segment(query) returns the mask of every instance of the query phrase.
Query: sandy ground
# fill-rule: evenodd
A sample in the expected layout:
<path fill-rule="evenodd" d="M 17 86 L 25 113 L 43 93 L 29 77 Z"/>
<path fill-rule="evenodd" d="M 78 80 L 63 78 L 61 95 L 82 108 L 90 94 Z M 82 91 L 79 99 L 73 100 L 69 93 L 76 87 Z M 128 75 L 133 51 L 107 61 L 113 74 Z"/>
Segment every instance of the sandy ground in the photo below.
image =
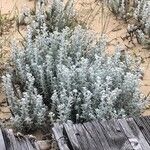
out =
<path fill-rule="evenodd" d="M 13 13 L 11 14 L 17 13 L 17 14 L 22 11 L 22 9 L 26 8 L 24 7 L 31 9 L 29 8 L 33 8 L 33 0 L 0 0 L 0 6 L 2 14 L 4 14 Z"/>
<path fill-rule="evenodd" d="M 144 49 L 139 45 L 135 42 L 136 46 L 130 44 L 127 40 L 123 41 L 121 37 L 125 37 L 127 24 L 120 20 L 116 20 L 116 19 L 108 10 L 102 10 L 100 6 L 96 4 L 93 3 L 93 0 L 78 0 L 78 4 L 76 6 L 80 18 L 86 22 L 88 23 L 88 27 L 98 33 L 102 32 L 107 34 L 108 39 L 109 43 L 108 51 L 111 53 L 114 51 L 114 46 L 119 43 L 125 48 L 128 46 L 129 48 L 129 52 L 133 54 L 138 56 L 142 56 L 143 61 L 142 66 L 144 73 L 144 78 L 142 82 L 141 83 L 141 90 L 146 96 L 150 91 L 150 53 L 149 51 Z M 26 7 L 32 9 L 34 5 L 33 4 L 33 0 L 0 0 L 0 6 L 2 15 L 3 14 L 19 14 L 22 10 L 22 9 Z M 0 119 L 4 121 L 10 118 L 10 115 L 9 110 L 5 102 L 5 96 L 2 90 L 1 89 L 0 96 Z M 2 37 L 10 37 L 6 39 L 18 38 L 21 38 L 17 31 L 16 32 L 15 27 L 10 30 L 10 34 L 7 34 Z M 10 51 L 9 45 L 6 41 L 6 45 L 3 45 L 4 50 L 5 48 L 6 54 L 4 57 L 5 59 L 2 58 L 1 61 L 5 61 L 8 60 Z M 150 109 L 148 109 L 142 114 L 146 115 L 150 115 Z M 20 30 L 24 33 L 26 28 L 22 26 Z M 102 11 L 104 12 L 102 16 Z"/>

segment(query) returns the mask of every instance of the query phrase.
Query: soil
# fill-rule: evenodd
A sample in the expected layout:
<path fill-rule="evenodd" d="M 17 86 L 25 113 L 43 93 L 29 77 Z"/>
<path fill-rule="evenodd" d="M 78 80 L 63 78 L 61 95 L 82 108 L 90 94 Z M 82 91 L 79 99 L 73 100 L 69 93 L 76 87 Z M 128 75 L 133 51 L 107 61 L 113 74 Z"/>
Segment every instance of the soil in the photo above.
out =
<path fill-rule="evenodd" d="M 97 33 L 102 33 L 100 32 L 106 33 L 109 43 L 108 51 L 110 54 L 114 52 L 114 48 L 116 44 L 121 44 L 124 49 L 128 49 L 129 53 L 130 53 L 135 57 L 139 57 L 138 56 L 142 57 L 143 62 L 141 67 L 142 67 L 144 72 L 144 76 L 143 81 L 142 81 L 140 86 L 142 93 L 146 96 L 150 91 L 150 51 L 149 51 L 145 49 L 135 41 L 135 45 L 131 44 L 128 40 L 123 40 L 123 37 L 127 36 L 126 35 L 126 31 L 127 25 L 124 21 L 117 19 L 116 18 L 111 12 L 106 9 L 103 10 L 94 0 L 78 0 L 78 2 L 76 6 L 77 12 L 78 10 L 79 18 L 81 19 L 88 23 L 88 27 L 93 30 Z M 0 5 L 0 10 L 1 14 L 8 14 L 10 18 L 14 15 L 19 14 L 22 10 L 25 7 L 33 10 L 34 4 L 33 0 L 1 0 Z M 10 40 L 15 38 L 18 39 L 22 38 L 20 34 L 17 32 L 16 27 L 15 21 L 14 21 L 11 28 L 10 27 L 9 32 L 4 33 L 2 37 L 0 37 L 0 41 L 4 39 L 5 39 L 2 46 L 1 50 L 2 56 L 0 59 L 0 67 L 3 69 L 0 69 L 1 72 L 0 75 L 3 74 L 1 70 L 5 70 L 6 65 L 7 67 L 7 62 L 9 61 L 10 49 Z M 8 122 L 9 118 L 11 117 L 9 109 L 7 106 L 4 93 L 1 87 L 0 88 L 0 120 L 2 120 L 2 122 Z M 143 115 L 150 115 L 150 108 L 148 105 L 147 108 L 144 112 Z M 22 34 L 24 35 L 26 30 L 26 26 L 21 26 L 20 29 Z M 103 15 L 102 14 L 101 16 L 102 12 L 104 12 Z"/>
<path fill-rule="evenodd" d="M 15 13 L 19 14 L 22 10 L 22 9 L 26 7 L 27 8 L 32 9 L 34 5 L 33 0 L 2 0 L 0 3 L 1 13 L 3 14 L 7 14 L 11 13 L 13 16 Z"/>

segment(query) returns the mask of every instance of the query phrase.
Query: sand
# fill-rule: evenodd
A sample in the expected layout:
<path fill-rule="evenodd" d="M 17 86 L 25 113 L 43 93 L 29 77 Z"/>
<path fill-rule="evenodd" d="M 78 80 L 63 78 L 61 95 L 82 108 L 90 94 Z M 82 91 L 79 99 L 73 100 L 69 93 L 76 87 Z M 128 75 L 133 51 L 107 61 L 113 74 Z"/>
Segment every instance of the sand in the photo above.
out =
<path fill-rule="evenodd" d="M 33 3 L 34 5 L 33 0 L 1 0 L 0 4 L 1 12 L 2 14 L 6 14 L 10 13 L 14 14 L 16 11 L 16 13 L 20 13 L 24 8 L 27 8 L 32 9 L 33 7 Z"/>

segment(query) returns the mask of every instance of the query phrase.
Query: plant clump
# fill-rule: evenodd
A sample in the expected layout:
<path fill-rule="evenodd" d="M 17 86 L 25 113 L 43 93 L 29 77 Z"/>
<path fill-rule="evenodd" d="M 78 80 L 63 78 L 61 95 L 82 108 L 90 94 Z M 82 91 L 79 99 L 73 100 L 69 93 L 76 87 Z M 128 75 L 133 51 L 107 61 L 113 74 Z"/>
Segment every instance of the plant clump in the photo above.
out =
<path fill-rule="evenodd" d="M 35 10 L 32 10 L 32 11 L 27 8 L 24 8 L 21 13 L 19 17 L 19 23 L 22 24 L 30 24 L 31 27 L 33 24 L 33 28 L 35 31 L 36 33 L 36 29 L 40 29 L 41 24 L 45 23 L 49 32 L 53 32 L 55 30 L 60 31 L 67 26 L 67 27 L 74 28 L 76 25 L 82 23 L 78 20 L 77 19 L 77 14 L 75 11 L 74 7 L 75 3 L 74 0 L 67 0 L 65 3 L 64 0 L 54 0 L 50 1 L 42 0 L 38 0 L 35 4 Z M 35 23 L 30 23 L 33 22 Z"/>
<path fill-rule="evenodd" d="M 143 44 L 147 44 L 150 45 L 150 1 L 148 0 L 140 0 L 142 1 L 138 1 L 138 3 L 137 8 L 136 8 L 134 13 L 134 17 L 138 23 L 137 24 L 139 25 L 134 24 L 134 27 L 137 27 L 137 34 L 139 41 L 139 43 Z"/>
<path fill-rule="evenodd" d="M 28 28 L 26 39 L 22 48 L 14 42 L 12 48 L 12 59 L 13 67 L 3 78 L 5 88 L 8 101 L 13 115 L 12 118 L 16 127 L 25 130 L 36 129 L 42 126 L 48 117 L 55 121 L 62 121 L 71 120 L 74 122 L 83 122 L 98 118 L 103 119 L 108 119 L 129 116 L 136 115 L 140 115 L 140 112 L 144 104 L 142 101 L 142 96 L 139 90 L 139 81 L 141 77 L 141 71 L 139 68 L 139 64 L 134 62 L 128 54 L 118 46 L 116 46 L 116 52 L 111 56 L 106 53 L 107 47 L 107 41 L 104 35 L 98 37 L 92 31 L 85 29 L 79 25 L 73 28 L 67 26 L 60 30 L 59 31 L 55 23 L 56 28 L 52 28 L 52 32 L 49 26 L 44 19 L 43 14 L 39 14 L 38 29 L 36 20 Z"/>
<path fill-rule="evenodd" d="M 122 18 L 127 21 L 129 21 L 129 19 L 132 19 L 132 23 L 130 23 L 128 24 L 127 33 L 127 38 L 130 38 L 130 43 L 131 41 L 134 45 L 133 40 L 133 38 L 136 38 L 138 43 L 141 44 L 148 46 L 150 45 L 150 1 L 148 0 L 110 0 L 110 1 L 108 0 L 107 3 L 109 9 L 118 17 Z"/>
<path fill-rule="evenodd" d="M 136 9 L 133 7 L 136 7 L 136 3 L 135 0 L 131 1 L 133 0 L 106 0 L 107 4 L 108 7 L 110 11 L 114 13 L 116 16 L 117 17 L 123 18 L 123 19 L 127 21 L 129 19 L 133 16 L 134 9 Z"/>

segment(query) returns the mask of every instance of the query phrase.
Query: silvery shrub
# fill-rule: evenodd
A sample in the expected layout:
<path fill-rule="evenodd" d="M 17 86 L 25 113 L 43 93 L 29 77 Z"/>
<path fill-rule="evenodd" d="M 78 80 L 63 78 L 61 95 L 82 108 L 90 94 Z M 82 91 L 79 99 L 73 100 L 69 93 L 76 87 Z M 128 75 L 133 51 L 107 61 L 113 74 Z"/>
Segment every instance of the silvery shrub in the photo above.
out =
<path fill-rule="evenodd" d="M 141 76 L 141 71 L 139 68 L 139 61 L 135 62 L 118 44 L 113 55 L 107 54 L 107 38 L 103 35 L 97 35 L 92 31 L 86 29 L 79 25 L 73 28 L 68 27 L 64 27 L 60 32 L 57 28 L 50 32 L 48 24 L 43 19 L 37 29 L 37 22 L 33 21 L 29 27 L 28 25 L 27 35 L 24 42 L 24 46 L 20 46 L 16 41 L 12 43 L 12 67 L 8 73 L 3 77 L 3 81 L 6 93 L 8 103 L 12 113 L 12 119 L 16 127 L 24 130 L 41 127 L 48 117 L 55 121 L 62 121 L 71 120 L 74 122 L 83 122 L 98 118 L 103 119 L 108 119 L 128 116 L 139 115 L 144 105 L 143 101 L 143 97 L 139 89 L 139 84 Z"/>

